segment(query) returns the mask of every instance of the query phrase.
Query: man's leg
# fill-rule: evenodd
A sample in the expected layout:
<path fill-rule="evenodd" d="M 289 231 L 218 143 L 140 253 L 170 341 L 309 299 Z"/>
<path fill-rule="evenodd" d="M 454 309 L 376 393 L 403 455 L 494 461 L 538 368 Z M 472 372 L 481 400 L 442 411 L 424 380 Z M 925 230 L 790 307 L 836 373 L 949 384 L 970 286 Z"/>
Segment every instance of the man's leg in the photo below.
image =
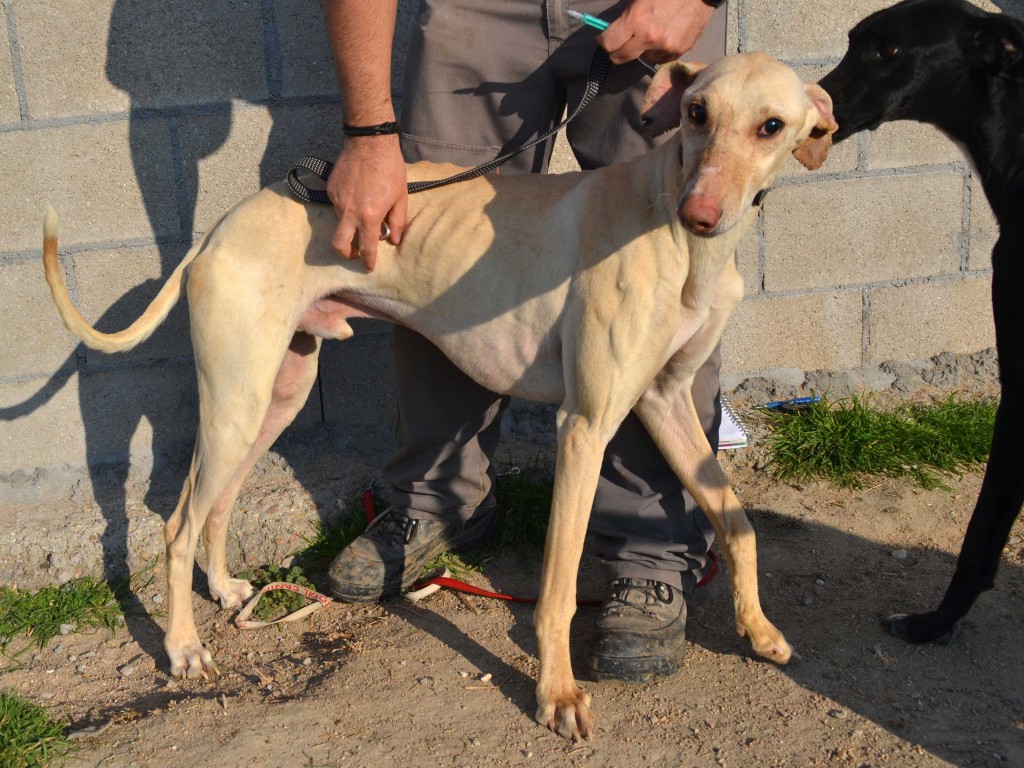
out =
<path fill-rule="evenodd" d="M 384 468 L 384 480 L 391 488 L 391 509 L 332 562 L 329 576 L 333 593 L 345 600 L 364 602 L 396 594 L 418 576 L 423 564 L 442 550 L 479 544 L 489 531 L 495 517 L 491 492 L 495 474 L 490 462 L 499 438 L 500 415 L 508 400 L 475 384 L 423 337 L 397 326 L 392 340 L 398 404 L 397 451 Z M 519 146 L 554 125 L 561 97 L 557 82 L 544 67 L 549 52 L 539 6 L 496 0 L 428 0 L 423 3 L 408 55 L 401 114 L 403 152 L 409 162 L 424 160 L 472 166 L 491 160 L 507 147 Z M 517 157 L 501 168 L 503 173 L 542 170 L 549 148 L 541 147 Z"/>

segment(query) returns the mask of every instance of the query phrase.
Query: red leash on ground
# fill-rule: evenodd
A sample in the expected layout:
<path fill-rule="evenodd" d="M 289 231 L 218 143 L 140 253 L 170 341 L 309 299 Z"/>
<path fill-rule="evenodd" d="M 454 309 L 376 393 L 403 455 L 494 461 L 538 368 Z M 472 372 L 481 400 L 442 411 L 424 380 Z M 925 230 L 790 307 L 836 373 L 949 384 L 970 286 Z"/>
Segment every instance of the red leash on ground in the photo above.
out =
<path fill-rule="evenodd" d="M 289 622 L 301 619 L 331 603 L 331 598 L 299 585 L 283 582 L 276 582 L 265 586 L 248 602 L 235 619 L 237 629 L 256 629 L 283 622 Z M 527 604 L 537 604 L 537 598 L 518 597 L 484 589 L 451 577 L 447 569 L 442 567 L 415 583 L 410 591 L 403 594 L 409 600 L 415 603 L 443 587 L 461 592 L 489 598 Z M 300 594 L 313 602 L 297 611 L 272 621 L 251 621 L 249 618 L 263 594 L 276 590 L 285 590 Z M 713 551 L 708 551 L 709 567 L 707 572 L 694 588 L 700 588 L 711 582 L 718 574 L 718 557 Z M 374 494 L 370 488 L 361 495 L 368 526 L 376 517 Z M 601 599 L 577 600 L 577 606 L 598 607 L 604 603 Z"/>
<path fill-rule="evenodd" d="M 410 592 L 405 593 L 406 598 L 416 602 L 443 587 L 466 593 L 495 599 L 499 599 L 518 603 L 535 604 L 539 599 L 513 596 L 480 588 L 463 581 L 450 577 L 446 568 L 440 568 L 414 584 Z M 717 576 L 718 570 L 718 559 L 716 553 L 708 550 L 709 568 L 703 578 L 695 585 L 695 589 L 705 586 Z M 590 599 L 588 600 L 577 600 L 577 605 L 583 607 L 599 607 L 605 602 L 600 599 Z"/>
<path fill-rule="evenodd" d="M 416 582 L 404 596 L 413 602 L 417 602 L 432 593 L 443 587 L 478 596 L 526 604 L 535 604 L 538 598 L 518 597 L 484 589 L 451 577 L 446 568 L 437 568 L 430 574 Z M 703 587 L 712 581 L 718 574 L 718 558 L 714 551 L 708 551 L 709 567 L 703 578 L 696 584 L 695 588 Z M 375 517 L 374 493 L 370 488 L 362 493 L 362 501 L 368 526 Z M 605 601 L 598 599 L 576 601 L 578 606 L 599 607 Z"/>

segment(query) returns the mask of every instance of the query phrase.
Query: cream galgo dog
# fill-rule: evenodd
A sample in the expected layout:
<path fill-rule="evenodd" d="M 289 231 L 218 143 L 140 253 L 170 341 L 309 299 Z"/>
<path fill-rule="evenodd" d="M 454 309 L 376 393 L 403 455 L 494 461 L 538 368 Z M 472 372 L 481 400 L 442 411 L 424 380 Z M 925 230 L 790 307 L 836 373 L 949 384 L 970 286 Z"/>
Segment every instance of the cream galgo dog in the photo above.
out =
<path fill-rule="evenodd" d="M 758 594 L 754 534 L 701 429 L 691 399 L 691 379 L 715 346 L 744 289 L 732 255 L 743 232 L 757 214 L 756 204 L 792 152 L 808 167 L 820 166 L 835 128 L 828 95 L 764 53 L 726 57 L 708 67 L 678 63 L 663 67 L 650 84 L 644 107 L 644 120 L 653 136 L 682 124 L 677 135 L 635 161 L 577 174 L 484 177 L 410 196 L 409 225 L 401 245 L 384 253 L 375 272 L 338 259 L 329 244 L 336 222 L 332 208 L 297 203 L 282 185 L 273 185 L 235 206 L 191 249 L 142 316 L 125 331 L 105 335 L 94 330 L 71 303 L 58 263 L 55 213 L 45 223 L 44 258 L 47 279 L 65 325 L 90 347 L 114 353 L 142 342 L 164 320 L 186 281 L 199 390 L 200 422 L 192 463 L 177 508 L 166 524 L 169 601 L 165 644 L 173 676 L 204 677 L 217 669 L 196 633 L 191 602 L 193 560 L 200 533 L 205 536 L 210 591 L 225 609 L 235 608 L 253 592 L 248 582 L 228 576 L 224 546 L 230 511 L 247 472 L 300 410 L 314 381 L 321 339 L 349 339 L 351 317 L 379 317 L 407 326 L 428 338 L 465 372 L 490 390 L 533 400 L 559 402 L 556 478 L 536 618 L 540 662 L 536 720 L 568 738 L 592 733 L 591 697 L 576 685 L 568 645 L 577 573 L 604 448 L 632 408 L 714 526 L 731 574 L 737 627 L 758 653 L 780 664 L 789 661 L 793 649 L 762 613 Z M 410 180 L 447 177 L 455 168 L 420 163 L 409 167 Z"/>

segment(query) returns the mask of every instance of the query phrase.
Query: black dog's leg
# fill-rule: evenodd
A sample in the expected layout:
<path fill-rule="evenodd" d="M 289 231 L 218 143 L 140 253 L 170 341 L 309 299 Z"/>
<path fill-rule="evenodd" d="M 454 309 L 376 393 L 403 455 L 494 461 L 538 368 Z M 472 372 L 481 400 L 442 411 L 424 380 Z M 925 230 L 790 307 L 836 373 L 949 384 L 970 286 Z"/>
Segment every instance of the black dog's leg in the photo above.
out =
<path fill-rule="evenodd" d="M 1008 402 L 1013 395 L 1004 391 L 996 419 L 996 427 L 989 461 L 980 495 L 968 527 L 952 580 L 938 609 L 928 613 L 891 616 L 883 622 L 892 634 L 914 643 L 947 642 L 952 636 L 958 622 L 968 611 L 981 592 L 992 588 L 1001 555 L 1013 523 L 1024 500 L 1024 457 L 1020 446 L 1023 409 L 1020 403 Z"/>
<path fill-rule="evenodd" d="M 938 609 L 928 613 L 892 616 L 884 622 L 890 633 L 914 643 L 949 641 L 959 621 L 968 611 L 981 592 L 992 588 L 1002 552 L 1013 524 L 1024 503 L 1024 443 L 1021 438 L 1024 427 L 1024 310 L 1020 292 L 1024 284 L 1024 263 L 1011 244 L 1018 239 L 1007 231 L 1000 240 L 993 254 L 993 302 L 1002 389 L 989 460 L 978 501 L 968 527 L 952 580 Z"/>

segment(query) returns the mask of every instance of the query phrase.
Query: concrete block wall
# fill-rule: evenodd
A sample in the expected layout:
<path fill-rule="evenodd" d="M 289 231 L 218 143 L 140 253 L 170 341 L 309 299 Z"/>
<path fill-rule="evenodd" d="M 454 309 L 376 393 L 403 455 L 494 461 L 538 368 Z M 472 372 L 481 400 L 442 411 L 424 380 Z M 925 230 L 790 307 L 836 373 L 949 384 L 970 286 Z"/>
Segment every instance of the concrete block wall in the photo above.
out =
<path fill-rule="evenodd" d="M 315 0 L 90 0 L 0 0 L 0 261 L 0 498 L 46 495 L 84 467 L 125 462 L 140 466 L 190 450 L 197 415 L 187 317 L 183 305 L 151 340 L 126 356 L 106 356 L 78 346 L 60 324 L 42 277 L 40 219 L 47 201 L 59 210 L 62 265 L 73 294 L 87 318 L 106 331 L 121 328 L 137 316 L 193 241 L 234 201 L 283 176 L 290 162 L 305 153 L 333 157 L 341 143 L 338 96 L 319 5 Z M 988 260 L 996 228 L 971 171 L 948 141 L 931 129 L 900 123 L 838 146 L 822 171 L 806 173 L 794 162 L 769 196 L 738 256 L 748 292 L 725 339 L 727 385 L 751 374 L 786 370 L 852 369 L 890 359 L 919 359 L 944 351 L 972 351 L 993 345 L 988 297 Z M 806 79 L 816 79 L 842 56 L 847 28 L 888 0 L 791 0 L 730 0 L 730 50 L 766 50 L 794 66 Z M 386 326 L 365 322 L 351 343 L 325 345 L 320 382 L 299 420 L 299 427 L 325 422 L 385 442 L 392 431 L 393 402 Z M 402 21 L 396 34 L 394 97 L 401 102 L 399 73 L 416 0 L 402 0 Z M 562 146 L 554 164 L 563 169 L 573 164 Z M 999 0 L 1005 11 L 1020 12 L 1020 0 Z"/>

